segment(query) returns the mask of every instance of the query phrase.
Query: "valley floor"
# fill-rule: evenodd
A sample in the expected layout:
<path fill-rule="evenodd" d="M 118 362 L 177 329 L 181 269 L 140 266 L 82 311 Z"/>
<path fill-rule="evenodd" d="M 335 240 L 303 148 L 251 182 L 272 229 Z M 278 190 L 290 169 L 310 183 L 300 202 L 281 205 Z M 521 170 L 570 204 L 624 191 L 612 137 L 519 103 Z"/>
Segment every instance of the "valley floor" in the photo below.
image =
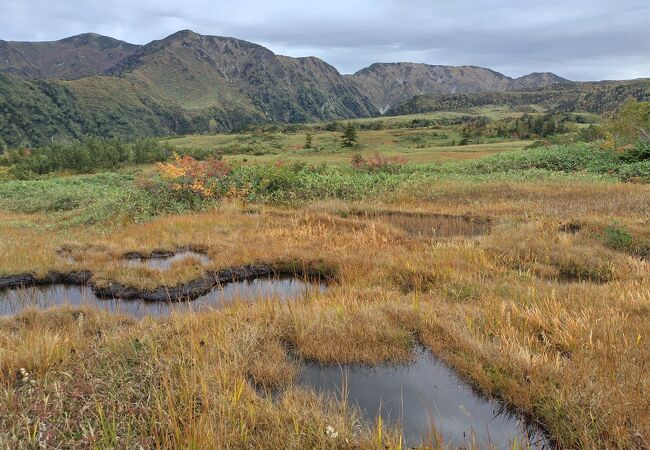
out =
<path fill-rule="evenodd" d="M 614 182 L 546 181 L 441 181 L 425 190 L 396 190 L 382 200 L 309 202 L 295 208 L 242 204 L 236 199 L 200 213 L 167 215 L 147 222 L 62 226 L 46 211 L 0 213 L 0 276 L 90 270 L 97 285 L 116 283 L 147 289 L 195 280 L 202 268 L 192 263 L 173 264 L 169 271 L 126 267 L 119 259 L 126 253 L 193 247 L 203 249 L 210 258 L 208 270 L 253 263 L 306 266 L 334 278 L 328 289 L 292 302 L 236 302 L 222 309 L 138 319 L 83 307 L 59 307 L 46 310 L 28 309 L 16 315 L 0 318 L 0 446 L 6 448 L 211 448 L 217 445 L 227 448 L 400 448 L 400 432 L 381 423 L 367 424 L 345 403 L 319 396 L 295 383 L 298 359 L 329 363 L 407 361 L 420 342 L 482 393 L 495 398 L 539 423 L 558 446 L 569 448 L 647 448 L 650 442 L 650 185 Z M 449 222 L 445 233 L 434 235 L 431 228 Z M 264 392 L 283 391 L 279 401 Z M 630 235 L 635 245 L 618 245 Z M 444 447 L 432 438 L 429 445 Z"/>

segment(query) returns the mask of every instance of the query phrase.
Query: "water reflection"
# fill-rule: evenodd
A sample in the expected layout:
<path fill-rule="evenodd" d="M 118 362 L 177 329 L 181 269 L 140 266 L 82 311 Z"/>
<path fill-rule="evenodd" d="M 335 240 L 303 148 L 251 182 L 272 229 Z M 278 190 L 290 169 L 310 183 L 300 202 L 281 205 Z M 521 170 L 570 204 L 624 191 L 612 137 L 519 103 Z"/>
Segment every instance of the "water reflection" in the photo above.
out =
<path fill-rule="evenodd" d="M 6 316 L 16 314 L 29 307 L 45 308 L 61 305 L 69 305 L 76 306 L 87 305 L 115 312 L 128 314 L 137 317 L 150 316 L 166 316 L 173 311 L 198 311 L 223 307 L 236 301 L 253 302 L 271 300 L 283 302 L 296 299 L 315 292 L 322 292 L 325 288 L 324 284 L 311 283 L 299 278 L 286 278 L 276 279 L 260 278 L 255 280 L 229 283 L 219 288 L 215 288 L 207 294 L 192 301 L 180 302 L 154 302 L 139 300 L 109 299 L 100 299 L 95 295 L 90 287 L 58 284 L 46 286 L 24 287 L 0 291 L 0 315 Z"/>
<path fill-rule="evenodd" d="M 374 423 L 379 414 L 385 423 L 402 426 L 406 446 L 415 446 L 423 444 L 435 444 L 431 431 L 433 426 L 442 435 L 446 446 L 472 448 L 472 444 L 479 447 L 509 448 L 515 439 L 520 443 L 530 440 L 532 447 L 542 447 L 546 444 L 540 431 L 532 433 L 521 418 L 504 412 L 498 403 L 481 398 L 469 387 L 460 381 L 456 375 L 424 348 L 418 348 L 415 361 L 407 365 L 382 365 L 375 367 L 356 366 L 322 365 L 315 363 L 306 363 L 299 376 L 299 384 L 339 397 L 346 395 L 349 403 L 358 407 L 364 418 L 370 423 Z"/>

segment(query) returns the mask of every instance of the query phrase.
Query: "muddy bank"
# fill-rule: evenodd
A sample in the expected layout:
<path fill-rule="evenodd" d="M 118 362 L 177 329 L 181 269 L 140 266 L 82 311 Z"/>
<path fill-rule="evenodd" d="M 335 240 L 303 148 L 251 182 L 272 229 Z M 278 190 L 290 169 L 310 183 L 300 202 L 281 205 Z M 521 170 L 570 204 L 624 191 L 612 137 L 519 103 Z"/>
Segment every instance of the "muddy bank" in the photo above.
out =
<path fill-rule="evenodd" d="M 52 284 L 68 284 L 77 285 L 88 284 L 92 278 L 92 273 L 87 271 L 65 273 L 59 272 L 50 272 L 41 277 L 36 276 L 30 273 L 26 273 L 14 275 L 4 276 L 0 276 L 0 289 L 7 289 L 25 286 L 32 286 Z"/>
<path fill-rule="evenodd" d="M 206 254 L 189 250 L 165 253 L 164 254 L 158 253 L 148 256 L 135 256 L 131 254 L 127 257 L 122 259 L 128 267 L 145 267 L 151 270 L 164 271 L 171 269 L 176 264 L 189 264 L 201 266 L 205 266 L 211 263 L 211 259 Z"/>

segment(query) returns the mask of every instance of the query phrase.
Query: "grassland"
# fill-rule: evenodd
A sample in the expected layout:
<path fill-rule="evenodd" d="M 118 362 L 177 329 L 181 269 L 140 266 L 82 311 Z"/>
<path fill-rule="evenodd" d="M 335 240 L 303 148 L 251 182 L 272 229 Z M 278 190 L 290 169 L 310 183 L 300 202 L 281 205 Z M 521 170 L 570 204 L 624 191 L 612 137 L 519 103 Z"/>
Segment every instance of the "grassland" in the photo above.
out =
<path fill-rule="evenodd" d="M 162 142 L 186 152 L 199 151 L 222 155 L 227 160 L 242 163 L 253 162 L 300 161 L 312 164 L 344 164 L 349 162 L 353 151 L 365 156 L 379 154 L 385 157 L 400 157 L 410 163 L 425 163 L 476 159 L 512 150 L 522 150 L 533 141 L 501 136 L 484 136 L 467 144 L 463 142 L 462 124 L 472 119 L 481 118 L 488 121 L 511 120 L 521 117 L 524 113 L 506 107 L 490 106 L 455 112 L 439 112 L 390 117 L 357 119 L 346 122 L 278 126 L 274 125 L 253 127 L 249 130 L 238 133 L 187 136 L 167 138 Z M 351 124 L 359 130 L 359 142 L 355 149 L 342 149 L 340 143 L 341 130 L 347 124 Z M 599 123 L 600 117 L 587 113 L 580 113 L 581 121 L 588 123 Z M 305 148 L 306 137 L 309 133 L 312 139 L 311 147 Z M 572 125 L 576 130 L 587 125 L 581 123 Z M 542 110 L 528 114 L 542 115 Z"/>
<path fill-rule="evenodd" d="M 650 441 L 650 345 L 650 185 L 645 177 L 647 163 L 622 163 L 616 154 L 585 144 L 524 150 L 525 142 L 510 141 L 450 147 L 455 130 L 428 131 L 398 127 L 396 121 L 390 129 L 361 131 L 362 155 L 405 156 L 408 164 L 382 172 L 350 168 L 351 152 L 335 147 L 339 134 L 310 127 L 291 133 L 257 132 L 237 135 L 191 136 L 170 141 L 179 151 L 210 147 L 234 149 L 224 154 L 234 167 L 225 180 L 221 199 L 192 202 L 172 195 L 155 182 L 156 172 L 151 166 L 129 167 L 114 172 L 0 182 L 0 275 L 90 270 L 99 285 L 114 282 L 145 289 L 175 285 L 195 279 L 202 269 L 193 264 L 180 264 L 165 272 L 125 267 L 119 260 L 124 254 L 191 246 L 203 248 L 211 258 L 210 271 L 247 263 L 310 265 L 337 275 L 327 291 L 293 302 L 240 302 L 219 310 L 137 320 L 84 307 L 29 310 L 0 320 L 0 446 L 4 448 L 214 448 L 401 448 L 400 430 L 362 421 L 354 409 L 339 400 L 318 395 L 295 384 L 300 359 L 330 363 L 408 361 L 414 346 L 422 343 L 479 391 L 532 418 L 562 448 L 645 448 Z M 470 217 L 489 226 L 486 235 L 431 236 L 432 226 L 448 217 Z M 315 151 L 302 148 L 305 131 L 313 131 Z M 58 256 L 60 248 L 69 248 L 75 261 Z M 339 434 L 334 438 L 325 431 L 329 426 Z"/>
<path fill-rule="evenodd" d="M 165 142 L 181 150 L 190 151 L 194 149 L 211 149 L 225 151 L 224 159 L 232 161 L 268 163 L 281 160 L 306 162 L 312 164 L 344 164 L 350 162 L 350 151 L 342 151 L 339 144 L 340 140 L 340 132 L 319 132 L 313 136 L 313 149 L 304 149 L 305 133 L 275 133 L 258 136 L 247 134 L 233 134 L 206 136 L 191 136 L 166 140 Z M 531 142 L 515 140 L 509 141 L 488 142 L 476 145 L 461 146 L 451 145 L 453 141 L 460 142 L 461 138 L 457 130 L 451 128 L 440 132 L 437 136 L 432 136 L 431 132 L 415 129 L 367 131 L 363 132 L 363 143 L 357 150 L 361 155 L 368 156 L 378 153 L 387 157 L 402 157 L 409 162 L 422 163 L 441 161 L 475 159 L 511 150 L 520 150 Z"/>

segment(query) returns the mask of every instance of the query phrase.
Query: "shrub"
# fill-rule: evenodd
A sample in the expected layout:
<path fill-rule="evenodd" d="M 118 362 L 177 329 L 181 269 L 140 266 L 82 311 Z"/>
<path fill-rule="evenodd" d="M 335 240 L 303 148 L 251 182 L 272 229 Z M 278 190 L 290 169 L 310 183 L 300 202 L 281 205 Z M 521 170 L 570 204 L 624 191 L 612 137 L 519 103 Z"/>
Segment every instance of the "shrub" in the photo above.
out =
<path fill-rule="evenodd" d="M 594 125 L 590 125 L 590 126 L 580 129 L 577 134 L 576 139 L 579 142 L 594 142 L 600 140 L 604 138 L 604 134 L 602 129 L 598 126 Z"/>
<path fill-rule="evenodd" d="M 313 142 L 313 138 L 311 134 L 309 133 L 307 133 L 305 137 L 305 143 L 303 147 L 305 149 L 311 149 L 312 147 Z"/>
<path fill-rule="evenodd" d="M 567 123 L 571 118 L 565 114 L 554 114 L 536 115 L 524 114 L 522 117 L 502 119 L 492 125 L 492 133 L 498 136 L 509 137 L 515 137 L 520 139 L 543 138 L 558 134 L 562 134 L 568 131 Z"/>
<path fill-rule="evenodd" d="M 172 190 L 178 193 L 183 197 L 188 197 L 196 196 L 205 199 L 219 197 L 225 193 L 225 187 L 222 181 L 230 172 L 230 168 L 227 164 L 220 160 L 211 159 L 203 161 L 198 161 L 190 156 L 180 156 L 176 154 L 173 161 L 169 163 L 158 163 L 157 167 L 160 178 L 170 186 Z"/>
<path fill-rule="evenodd" d="M 334 132 L 343 131 L 345 130 L 345 126 L 339 122 L 330 122 L 324 126 L 324 130 L 330 132 Z"/>
<path fill-rule="evenodd" d="M 630 148 L 624 150 L 620 155 L 620 159 L 627 163 L 634 163 L 644 161 L 650 161 L 650 138 L 646 138 L 638 141 L 637 143 Z"/>
<path fill-rule="evenodd" d="M 349 122 L 341 138 L 341 142 L 342 146 L 347 148 L 356 147 L 358 138 L 357 132 L 354 126 Z"/>
<path fill-rule="evenodd" d="M 605 227 L 602 237 L 607 245 L 617 250 L 623 251 L 629 249 L 633 242 L 633 237 L 625 226 L 616 221 L 613 222 L 613 223 Z"/>
<path fill-rule="evenodd" d="M 169 145 L 162 145 L 152 139 L 143 139 L 135 142 L 131 147 L 131 161 L 137 164 L 151 163 L 164 161 L 169 159 L 172 155 L 173 151 Z"/>
<path fill-rule="evenodd" d="M 400 171 L 406 162 L 405 158 L 399 157 L 382 157 L 379 153 L 375 153 L 371 158 L 365 159 L 362 155 L 357 153 L 352 157 L 351 164 L 354 169 L 372 172 L 381 172 L 396 173 Z"/>
<path fill-rule="evenodd" d="M 650 102 L 641 102 L 634 100 L 629 100 L 619 111 L 614 118 L 607 124 L 606 129 L 609 135 L 609 139 L 613 140 L 616 146 L 624 145 L 642 139 L 650 139 Z"/>
<path fill-rule="evenodd" d="M 384 124 L 381 120 L 379 120 L 375 121 L 362 123 L 361 122 L 360 127 L 362 130 L 375 130 L 373 131 L 381 130 L 384 128 Z"/>
<path fill-rule="evenodd" d="M 26 180 L 58 171 L 67 171 L 75 173 L 90 173 L 97 170 L 108 170 L 129 163 L 149 163 L 166 160 L 172 155 L 172 149 L 167 145 L 162 145 L 152 139 L 139 140 L 131 144 L 126 143 L 118 139 L 88 138 L 82 141 L 65 144 L 56 143 L 43 147 L 31 149 L 14 150 L 2 155 L 0 159 L 0 165 L 10 166 L 9 172 L 15 179 Z"/>

